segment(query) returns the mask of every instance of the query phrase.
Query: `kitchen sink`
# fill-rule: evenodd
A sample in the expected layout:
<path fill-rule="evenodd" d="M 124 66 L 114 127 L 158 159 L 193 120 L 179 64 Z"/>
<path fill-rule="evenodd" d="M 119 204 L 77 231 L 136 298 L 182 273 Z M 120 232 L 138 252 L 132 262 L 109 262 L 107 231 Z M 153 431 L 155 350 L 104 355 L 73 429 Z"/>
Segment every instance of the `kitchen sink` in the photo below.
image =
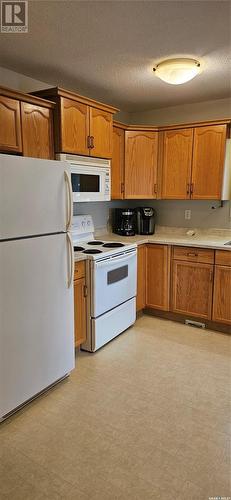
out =
<path fill-rule="evenodd" d="M 229 241 L 224 244 L 224 245 L 231 246 L 231 241 Z"/>

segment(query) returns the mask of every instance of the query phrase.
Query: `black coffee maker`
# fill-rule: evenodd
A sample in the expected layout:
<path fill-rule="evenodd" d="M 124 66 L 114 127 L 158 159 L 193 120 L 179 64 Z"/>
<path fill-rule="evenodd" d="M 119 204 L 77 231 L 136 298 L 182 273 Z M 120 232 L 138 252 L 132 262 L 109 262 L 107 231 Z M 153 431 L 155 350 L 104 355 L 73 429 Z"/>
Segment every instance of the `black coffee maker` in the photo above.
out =
<path fill-rule="evenodd" d="M 136 213 L 135 209 L 126 208 L 120 209 L 122 208 L 116 208 L 115 210 L 114 208 L 113 225 L 113 232 L 122 236 L 133 236 L 135 235 L 136 223 Z"/>
<path fill-rule="evenodd" d="M 136 209 L 137 219 L 137 233 L 143 235 L 149 235 L 154 234 L 155 230 L 155 216 L 156 214 L 153 208 L 149 207 L 139 207 Z"/>

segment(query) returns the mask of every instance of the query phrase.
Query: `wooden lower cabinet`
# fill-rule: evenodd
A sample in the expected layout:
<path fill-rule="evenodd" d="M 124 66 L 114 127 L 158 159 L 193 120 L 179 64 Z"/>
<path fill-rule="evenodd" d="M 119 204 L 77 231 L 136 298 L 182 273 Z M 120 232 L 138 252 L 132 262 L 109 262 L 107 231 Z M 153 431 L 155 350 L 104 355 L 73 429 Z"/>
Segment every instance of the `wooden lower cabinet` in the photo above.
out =
<path fill-rule="evenodd" d="M 213 283 L 213 265 L 211 264 L 198 263 L 183 261 L 178 261 L 176 260 L 172 262 L 172 282 L 171 305 L 171 311 L 182 314 L 200 317 L 206 319 L 211 319 L 211 318 Z"/>
<path fill-rule="evenodd" d="M 74 325 L 75 343 L 76 348 L 86 341 L 87 331 L 87 301 L 85 267 L 85 262 L 84 264 L 84 276 L 74 280 Z M 78 268 L 78 264 L 81 264 L 81 271 L 82 271 L 82 262 L 76 264 L 76 268 Z M 82 272 L 78 274 L 82 275 Z"/>
<path fill-rule="evenodd" d="M 215 268 L 214 284 L 213 305 L 212 320 L 218 322 L 229 324 L 231 324 L 231 267 L 226 266 L 216 265 Z M 228 251 L 227 253 L 227 259 L 228 257 Z"/>
<path fill-rule="evenodd" d="M 137 287 L 136 308 L 137 312 L 145 308 L 146 304 L 146 275 L 147 253 L 147 249 L 146 245 L 141 245 L 138 247 L 137 254 Z"/>
<path fill-rule="evenodd" d="M 168 311 L 169 309 L 170 276 L 170 247 L 166 245 L 152 244 L 147 245 L 147 307 L 152 308 Z"/>

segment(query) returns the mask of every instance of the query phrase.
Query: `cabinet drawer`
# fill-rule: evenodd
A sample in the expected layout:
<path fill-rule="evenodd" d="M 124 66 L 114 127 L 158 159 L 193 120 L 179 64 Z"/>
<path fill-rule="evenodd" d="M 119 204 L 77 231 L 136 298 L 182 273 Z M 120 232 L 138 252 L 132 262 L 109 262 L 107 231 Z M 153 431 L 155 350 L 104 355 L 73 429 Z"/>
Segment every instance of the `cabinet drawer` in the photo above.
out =
<path fill-rule="evenodd" d="M 231 252 L 228 250 L 217 250 L 215 253 L 215 263 L 219 265 L 230 266 L 231 268 Z"/>
<path fill-rule="evenodd" d="M 81 261 L 79 262 L 75 262 L 74 279 L 75 280 L 81 278 L 85 276 L 85 261 Z"/>
<path fill-rule="evenodd" d="M 194 247 L 182 247 L 174 246 L 173 249 L 173 259 L 192 262 L 207 263 L 209 263 L 213 264 L 214 262 L 214 250 L 198 248 Z"/>

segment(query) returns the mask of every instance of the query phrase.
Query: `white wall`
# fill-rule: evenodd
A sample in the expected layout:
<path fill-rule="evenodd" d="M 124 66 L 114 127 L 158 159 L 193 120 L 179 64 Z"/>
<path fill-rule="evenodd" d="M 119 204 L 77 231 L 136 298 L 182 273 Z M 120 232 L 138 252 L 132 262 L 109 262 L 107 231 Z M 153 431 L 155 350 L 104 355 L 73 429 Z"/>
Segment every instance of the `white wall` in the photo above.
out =
<path fill-rule="evenodd" d="M 147 111 L 135 113 L 130 113 L 130 124 L 166 125 L 180 123 L 184 123 L 203 120 L 209 120 L 227 118 L 231 118 L 231 98 L 224 99 L 219 99 L 211 101 L 201 102 L 192 104 L 188 104 L 165 108 L 155 109 Z"/>
<path fill-rule="evenodd" d="M 27 76 L 2 67 L 0 67 L 0 85 L 24 92 L 30 92 L 47 88 L 51 87 L 51 85 L 31 78 Z"/>
<path fill-rule="evenodd" d="M 157 215 L 156 219 L 156 223 L 160 225 L 191 228 L 214 228 L 231 229 L 231 222 L 230 213 L 231 207 L 230 202 L 225 202 L 222 208 L 219 201 L 207 201 L 182 200 L 178 201 L 168 200 L 137 200 L 127 201 L 122 201 L 101 202 L 93 203 L 74 203 L 74 215 L 87 214 L 91 214 L 96 228 L 102 228 L 108 225 L 110 215 L 110 211 L 116 207 L 123 207 L 152 206 L 155 210 Z M 191 209 L 191 220 L 185 220 L 185 210 Z"/>

